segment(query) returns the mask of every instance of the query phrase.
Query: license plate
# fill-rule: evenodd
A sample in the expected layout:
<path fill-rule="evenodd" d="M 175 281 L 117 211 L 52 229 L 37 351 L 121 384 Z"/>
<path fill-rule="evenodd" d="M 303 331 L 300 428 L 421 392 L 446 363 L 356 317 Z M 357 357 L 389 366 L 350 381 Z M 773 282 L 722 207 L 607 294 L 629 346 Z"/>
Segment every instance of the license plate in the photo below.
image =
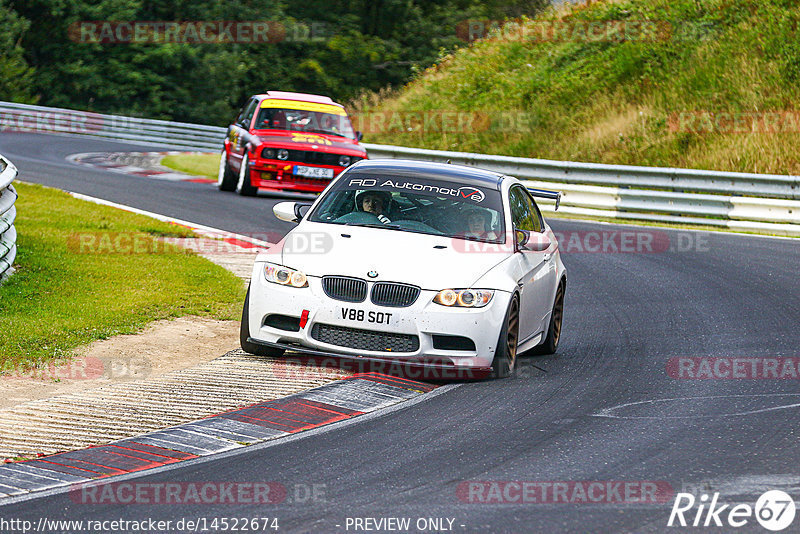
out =
<path fill-rule="evenodd" d="M 341 319 L 359 322 L 363 322 L 377 324 L 389 324 L 391 318 L 393 314 L 392 313 L 372 311 L 350 308 L 341 308 Z"/>
<path fill-rule="evenodd" d="M 316 178 L 334 178 L 334 171 L 333 169 L 295 165 L 294 167 L 293 174 L 300 176 Z"/>

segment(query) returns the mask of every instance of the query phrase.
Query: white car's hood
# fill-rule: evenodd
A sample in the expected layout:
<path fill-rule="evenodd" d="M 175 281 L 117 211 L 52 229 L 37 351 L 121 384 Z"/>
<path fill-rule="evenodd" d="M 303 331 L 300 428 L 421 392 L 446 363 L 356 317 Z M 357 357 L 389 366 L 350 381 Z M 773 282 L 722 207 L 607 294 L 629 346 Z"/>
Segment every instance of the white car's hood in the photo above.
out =
<path fill-rule="evenodd" d="M 276 245 L 258 256 L 257 261 L 267 261 L 298 269 L 311 276 L 342 275 L 377 281 L 394 281 L 417 285 L 423 289 L 438 290 L 446 288 L 469 287 L 490 269 L 508 257 L 511 253 L 505 245 L 486 244 L 446 237 L 376 228 L 303 222 Z M 371 272 L 378 273 L 374 278 L 367 274 Z"/>

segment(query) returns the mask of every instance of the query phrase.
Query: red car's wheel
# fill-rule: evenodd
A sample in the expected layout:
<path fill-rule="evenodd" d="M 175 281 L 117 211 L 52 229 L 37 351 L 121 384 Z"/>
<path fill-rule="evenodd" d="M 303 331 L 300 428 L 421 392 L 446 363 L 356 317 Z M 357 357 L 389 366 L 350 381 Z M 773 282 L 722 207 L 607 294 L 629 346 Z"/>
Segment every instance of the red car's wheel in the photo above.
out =
<path fill-rule="evenodd" d="M 236 182 L 237 178 L 230 168 L 227 161 L 227 151 L 223 148 L 220 155 L 220 159 L 218 177 L 217 186 L 220 191 L 234 191 L 236 187 Z"/>
<path fill-rule="evenodd" d="M 245 153 L 242 160 L 237 183 L 235 189 L 237 193 L 243 196 L 255 196 L 257 193 L 257 187 L 252 186 L 250 178 L 250 171 L 248 167 L 248 155 Z"/>

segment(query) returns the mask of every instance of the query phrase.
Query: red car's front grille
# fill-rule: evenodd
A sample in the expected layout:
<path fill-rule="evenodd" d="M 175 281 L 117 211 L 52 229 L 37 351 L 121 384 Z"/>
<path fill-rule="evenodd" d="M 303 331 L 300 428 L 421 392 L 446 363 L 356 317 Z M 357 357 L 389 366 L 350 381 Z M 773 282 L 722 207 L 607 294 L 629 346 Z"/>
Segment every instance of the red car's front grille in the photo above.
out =
<path fill-rule="evenodd" d="M 293 161 L 312 164 L 338 166 L 339 164 L 339 159 L 343 155 L 312 151 L 289 150 L 289 159 Z M 361 158 L 350 157 L 355 160 Z"/>

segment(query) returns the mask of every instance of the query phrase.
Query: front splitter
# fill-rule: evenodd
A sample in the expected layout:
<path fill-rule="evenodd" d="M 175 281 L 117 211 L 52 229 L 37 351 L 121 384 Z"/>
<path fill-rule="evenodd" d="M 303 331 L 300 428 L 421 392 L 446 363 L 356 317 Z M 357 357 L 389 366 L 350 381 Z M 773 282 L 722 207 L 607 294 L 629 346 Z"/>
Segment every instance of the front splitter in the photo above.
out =
<path fill-rule="evenodd" d="M 248 337 L 248 342 L 257 345 L 289 351 L 303 355 L 303 364 L 345 370 L 356 373 L 379 373 L 417 380 L 479 380 L 487 378 L 491 375 L 492 367 L 471 367 L 425 361 L 391 358 L 380 358 L 372 356 L 361 356 L 345 354 L 304 347 L 300 345 L 274 342 L 267 342 Z"/>

